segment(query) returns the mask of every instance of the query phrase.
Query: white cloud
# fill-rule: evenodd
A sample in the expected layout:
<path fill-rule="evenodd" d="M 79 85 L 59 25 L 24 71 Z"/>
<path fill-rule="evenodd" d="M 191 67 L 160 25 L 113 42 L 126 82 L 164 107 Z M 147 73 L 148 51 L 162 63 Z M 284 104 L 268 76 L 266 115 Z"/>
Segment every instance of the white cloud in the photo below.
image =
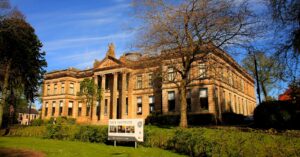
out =
<path fill-rule="evenodd" d="M 112 41 L 118 39 L 122 39 L 129 38 L 133 36 L 135 32 L 121 32 L 121 33 L 106 35 L 106 36 L 88 37 L 69 38 L 65 39 L 56 40 L 54 41 L 44 42 L 44 50 L 47 52 L 61 49 L 68 48 L 73 48 L 80 47 L 84 45 L 93 43 L 94 42 L 99 42 L 102 40 Z"/>

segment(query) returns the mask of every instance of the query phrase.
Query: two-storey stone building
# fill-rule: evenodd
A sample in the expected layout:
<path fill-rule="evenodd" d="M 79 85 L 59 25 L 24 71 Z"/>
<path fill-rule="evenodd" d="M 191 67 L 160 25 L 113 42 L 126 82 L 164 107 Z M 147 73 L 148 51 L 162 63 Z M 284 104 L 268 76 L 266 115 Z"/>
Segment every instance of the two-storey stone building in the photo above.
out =
<path fill-rule="evenodd" d="M 179 114 L 180 106 L 179 102 L 178 90 L 175 85 L 170 80 L 175 80 L 178 76 L 167 60 L 157 60 L 138 53 L 127 53 L 116 59 L 113 45 L 110 45 L 105 58 L 100 61 L 96 60 L 92 69 L 80 70 L 72 68 L 47 73 L 44 79 L 42 113 L 42 119 L 47 119 L 51 117 L 65 116 L 75 118 L 78 123 L 107 124 L 108 119 L 125 118 L 146 118 L 150 113 L 157 112 L 164 114 Z M 192 68 L 190 74 L 191 82 L 187 89 L 188 114 L 194 114 L 211 113 L 217 116 L 224 112 L 233 112 L 245 115 L 252 115 L 256 104 L 253 78 L 226 53 L 220 50 L 219 51 L 208 55 L 204 60 L 199 58 L 192 64 Z M 96 84 L 103 89 L 102 99 L 95 102 L 92 108 L 76 95 L 80 89 L 80 82 L 85 78 L 93 78 Z M 90 110 L 93 110 L 93 115 L 90 117 Z"/>

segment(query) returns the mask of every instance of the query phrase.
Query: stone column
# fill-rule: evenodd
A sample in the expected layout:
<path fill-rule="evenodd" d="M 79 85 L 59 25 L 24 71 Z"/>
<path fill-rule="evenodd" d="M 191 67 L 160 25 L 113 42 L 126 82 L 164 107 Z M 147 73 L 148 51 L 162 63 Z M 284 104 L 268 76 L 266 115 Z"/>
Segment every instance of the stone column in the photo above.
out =
<path fill-rule="evenodd" d="M 94 101 L 91 103 L 93 103 L 92 114 L 92 121 L 95 122 L 97 121 L 97 112 L 96 114 L 97 108 L 97 98 L 94 98 Z M 94 76 L 94 84 L 98 86 L 98 76 L 96 76 L 98 75 Z"/>
<path fill-rule="evenodd" d="M 77 118 L 78 116 L 78 102 L 74 101 L 73 102 L 73 108 L 72 106 L 73 114 L 72 112 L 73 116 L 72 114 L 73 118 Z"/>
<path fill-rule="evenodd" d="M 121 118 L 124 118 L 128 116 L 125 114 L 126 110 L 126 73 L 124 72 L 122 72 L 122 80 L 121 95 L 121 113 L 122 111 L 121 116 Z"/>
<path fill-rule="evenodd" d="M 102 98 L 100 104 L 100 113 L 101 111 L 100 116 L 100 120 L 102 121 L 104 118 L 105 104 L 105 83 L 106 79 L 105 75 L 101 75 L 101 79 L 102 77 L 101 82 L 102 96 Z"/>
<path fill-rule="evenodd" d="M 118 73 L 116 72 L 112 75 L 114 75 L 113 80 L 114 78 L 113 82 L 113 86 L 112 97 L 112 103 L 113 117 L 111 118 L 116 119 L 117 117 L 117 87 L 118 81 L 117 83 L 118 77 Z"/>
<path fill-rule="evenodd" d="M 48 103 L 48 113 L 47 117 L 50 118 L 52 117 L 52 113 L 53 101 L 49 102 Z"/>
<path fill-rule="evenodd" d="M 129 72 L 128 85 L 128 92 L 127 90 L 128 94 L 127 93 L 128 97 L 128 118 L 135 118 L 136 116 L 136 108 L 134 108 L 133 103 L 132 96 L 132 92 L 134 87 L 135 79 L 133 79 L 133 75 L 130 73 Z"/>
<path fill-rule="evenodd" d="M 44 119 L 45 119 L 45 108 L 46 104 L 44 99 L 43 98 L 42 105 L 42 113 L 41 118 Z"/>
<path fill-rule="evenodd" d="M 62 116 L 66 116 L 67 118 L 68 114 L 69 103 L 69 99 L 67 99 L 62 103 L 64 103 L 63 106 L 63 111 Z"/>
<path fill-rule="evenodd" d="M 60 101 L 58 100 L 56 100 L 55 106 L 56 104 L 55 109 L 55 113 L 54 117 L 59 117 L 59 109 Z"/>

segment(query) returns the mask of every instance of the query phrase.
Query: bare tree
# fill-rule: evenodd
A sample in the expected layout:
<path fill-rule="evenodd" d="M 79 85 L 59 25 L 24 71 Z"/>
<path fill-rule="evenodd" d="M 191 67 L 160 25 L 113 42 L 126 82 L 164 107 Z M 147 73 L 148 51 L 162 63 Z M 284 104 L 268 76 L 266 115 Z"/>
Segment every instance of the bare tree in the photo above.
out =
<path fill-rule="evenodd" d="M 165 60 L 164 64 L 172 68 L 177 76 L 167 80 L 177 85 L 180 95 L 180 127 L 187 127 L 187 116 L 186 87 L 191 83 L 189 75 L 193 62 L 197 59 L 205 59 L 209 53 L 218 51 L 225 46 L 233 44 L 240 44 L 256 34 L 252 28 L 256 23 L 255 19 L 246 2 L 230 0 L 184 0 L 179 2 L 160 0 L 137 0 L 134 3 L 138 17 L 142 19 L 143 26 L 141 39 L 138 45 L 143 51 L 151 56 L 159 55 L 162 60 Z"/>

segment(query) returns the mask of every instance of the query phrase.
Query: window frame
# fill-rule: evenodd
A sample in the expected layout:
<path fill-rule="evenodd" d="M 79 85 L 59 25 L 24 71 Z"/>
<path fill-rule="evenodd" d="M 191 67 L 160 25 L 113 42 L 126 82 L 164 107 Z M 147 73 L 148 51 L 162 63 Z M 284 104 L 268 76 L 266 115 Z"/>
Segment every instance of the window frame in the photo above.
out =
<path fill-rule="evenodd" d="M 176 104 L 175 95 L 176 94 L 175 91 L 168 91 L 168 111 L 171 112 L 175 112 L 176 108 Z M 172 92 L 173 94 L 173 98 L 172 99 L 169 97 Z"/>
<path fill-rule="evenodd" d="M 142 115 L 143 113 L 143 103 L 142 96 L 138 96 L 137 99 L 137 112 L 136 110 L 137 115 Z M 140 103 L 139 101 L 140 99 Z"/>

